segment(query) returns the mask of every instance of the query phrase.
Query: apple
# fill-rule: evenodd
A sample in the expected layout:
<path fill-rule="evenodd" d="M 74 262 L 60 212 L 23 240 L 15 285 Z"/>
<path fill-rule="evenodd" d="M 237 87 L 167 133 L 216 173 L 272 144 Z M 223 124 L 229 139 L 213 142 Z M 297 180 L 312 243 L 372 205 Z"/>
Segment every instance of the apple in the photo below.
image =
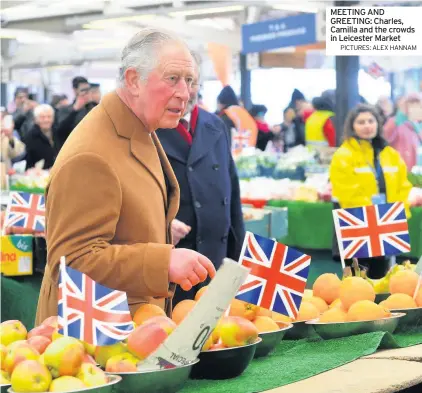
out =
<path fill-rule="evenodd" d="M 55 341 L 59 339 L 59 338 L 66 337 L 61 334 L 60 334 L 58 329 L 55 329 L 53 332 L 52 337 L 52 341 Z"/>
<path fill-rule="evenodd" d="M 15 367 L 20 363 L 26 360 L 38 360 L 40 354 L 38 352 L 35 348 L 31 347 L 28 343 L 24 342 L 16 343 L 15 341 L 8 350 L 4 363 L 4 369 L 11 375 Z"/>
<path fill-rule="evenodd" d="M 101 367 L 105 368 L 108 359 L 115 355 L 123 354 L 123 353 L 127 352 L 127 350 L 126 346 L 119 342 L 109 346 L 97 346 L 96 348 L 94 357 L 96 361 Z"/>
<path fill-rule="evenodd" d="M 52 341 L 50 339 L 44 336 L 33 336 L 27 340 L 27 343 L 37 350 L 39 354 L 43 354 L 45 350 L 49 345 Z"/>
<path fill-rule="evenodd" d="M 235 316 L 230 316 L 223 319 L 220 324 L 219 329 L 220 338 L 223 344 L 227 347 L 232 347 L 243 346 L 255 342 L 258 337 L 258 330 L 256 326 L 250 321 L 244 318 Z"/>
<path fill-rule="evenodd" d="M 52 379 L 52 377 L 46 366 L 35 360 L 27 360 L 18 364 L 14 370 L 11 377 L 11 384 L 14 392 L 47 392 L 50 386 Z"/>
<path fill-rule="evenodd" d="M 214 344 L 214 342 L 212 334 L 211 333 L 205 342 L 202 348 L 202 351 L 208 351 Z"/>
<path fill-rule="evenodd" d="M 129 335 L 127 347 L 130 352 L 137 357 L 142 360 L 146 358 L 153 352 L 167 339 L 168 335 L 166 331 L 163 327 L 156 323 L 146 323 L 139 326 Z"/>
<path fill-rule="evenodd" d="M 6 371 L 2 370 L 0 376 L 0 384 L 10 384 L 10 377 L 8 373 Z"/>
<path fill-rule="evenodd" d="M 9 320 L 0 324 L 0 343 L 6 346 L 10 345 L 9 344 L 19 340 L 25 340 L 27 336 L 27 330 L 21 322 L 17 320 Z"/>
<path fill-rule="evenodd" d="M 0 361 L 1 369 L 3 369 L 4 363 L 7 353 L 7 347 L 5 345 L 1 344 L 0 343 L 1 355 L 1 359 Z"/>
<path fill-rule="evenodd" d="M 46 318 L 42 323 L 41 325 L 47 326 L 51 326 L 55 328 L 58 328 L 58 317 L 56 316 L 53 316 Z"/>
<path fill-rule="evenodd" d="M 127 353 L 116 355 L 108 359 L 107 363 L 105 368 L 107 372 L 117 373 L 126 372 L 133 372 L 137 371 L 137 364 L 140 360 L 131 354 L 127 352 Z"/>
<path fill-rule="evenodd" d="M 162 327 L 166 332 L 169 336 L 171 334 L 173 330 L 177 327 L 177 324 L 172 320 L 166 316 L 154 316 L 156 317 L 152 317 L 143 323 L 143 325 L 151 323 L 155 323 Z"/>
<path fill-rule="evenodd" d="M 41 354 L 39 358 L 38 357 L 38 362 L 42 363 L 40 364 L 45 364 L 44 359 L 44 354 Z"/>
<path fill-rule="evenodd" d="M 216 343 L 212 345 L 209 349 L 209 351 L 219 350 L 221 349 L 225 349 L 227 348 L 223 343 L 219 342 L 220 343 Z"/>
<path fill-rule="evenodd" d="M 83 365 L 85 363 L 96 365 L 97 365 L 97 363 L 94 358 L 90 355 L 86 353 L 85 353 L 83 359 L 83 363 L 82 361 Z"/>
<path fill-rule="evenodd" d="M 106 376 L 105 372 L 98 367 L 94 365 L 87 363 L 83 363 L 76 377 L 82 381 L 86 386 L 90 387 L 101 386 L 107 384 L 108 380 L 107 376 Z"/>
<path fill-rule="evenodd" d="M 56 328 L 52 326 L 41 325 L 37 327 L 36 327 L 29 332 L 26 339 L 30 339 L 31 337 L 38 336 L 44 336 L 50 340 L 51 341 L 52 340 L 52 336 Z"/>
<path fill-rule="evenodd" d="M 44 362 L 52 374 L 53 378 L 57 378 L 61 376 L 75 376 L 78 372 L 83 360 L 84 353 L 84 347 L 78 340 L 72 337 L 61 337 L 50 344 L 44 352 Z"/>
<path fill-rule="evenodd" d="M 81 380 L 75 377 L 69 376 L 62 376 L 53 380 L 51 383 L 50 387 L 49 392 L 69 392 L 76 391 L 82 389 L 86 389 L 87 387 Z"/>

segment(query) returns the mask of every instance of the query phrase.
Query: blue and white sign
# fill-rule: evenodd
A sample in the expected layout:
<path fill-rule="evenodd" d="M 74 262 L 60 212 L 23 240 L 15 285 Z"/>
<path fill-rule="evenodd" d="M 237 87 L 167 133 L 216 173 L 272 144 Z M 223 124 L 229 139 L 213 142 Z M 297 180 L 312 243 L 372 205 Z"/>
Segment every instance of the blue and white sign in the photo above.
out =
<path fill-rule="evenodd" d="M 323 41 L 325 38 L 322 33 L 325 29 L 322 25 L 324 22 L 324 13 L 317 14 L 304 14 L 273 20 L 251 24 L 242 25 L 242 52 L 247 53 L 262 52 L 279 48 L 300 46 Z"/>

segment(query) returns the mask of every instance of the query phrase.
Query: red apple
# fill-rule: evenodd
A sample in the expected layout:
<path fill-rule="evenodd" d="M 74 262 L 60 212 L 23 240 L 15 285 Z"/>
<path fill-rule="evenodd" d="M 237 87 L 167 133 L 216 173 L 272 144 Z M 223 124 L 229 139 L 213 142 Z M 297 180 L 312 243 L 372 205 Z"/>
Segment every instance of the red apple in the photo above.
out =
<path fill-rule="evenodd" d="M 47 326 L 51 326 L 55 328 L 58 328 L 58 317 L 56 316 L 53 316 L 46 318 L 42 323 L 41 325 Z"/>
<path fill-rule="evenodd" d="M 106 366 L 106 371 L 109 372 L 115 373 L 130 372 L 134 372 L 138 370 L 136 366 L 139 361 L 139 359 L 129 353 L 125 353 L 120 355 L 116 355 L 108 359 Z"/>
<path fill-rule="evenodd" d="M 155 323 L 162 327 L 167 333 L 169 335 L 171 334 L 173 330 L 177 327 L 177 324 L 172 320 L 166 316 L 154 316 L 156 317 L 152 317 L 143 323 L 143 325 L 151 323 Z"/>
<path fill-rule="evenodd" d="M 83 359 L 83 363 L 87 363 L 90 364 L 97 365 L 97 363 L 92 356 L 86 353 L 85 352 Z"/>
<path fill-rule="evenodd" d="M 51 375 L 46 366 L 35 360 L 26 360 L 16 366 L 11 377 L 11 384 L 14 392 L 47 392 L 50 386 L 52 379 Z"/>
<path fill-rule="evenodd" d="M 168 335 L 166 331 L 163 327 L 156 323 L 147 323 L 137 327 L 128 337 L 128 342 L 127 347 L 130 352 L 137 357 L 142 360 L 146 358 L 153 352 L 167 339 Z"/>
<path fill-rule="evenodd" d="M 28 344 L 35 348 L 40 354 L 43 354 L 44 352 L 51 342 L 52 341 L 48 338 L 44 336 L 33 336 L 27 340 Z"/>
<path fill-rule="evenodd" d="M 41 325 L 37 327 L 36 327 L 29 332 L 27 337 L 28 339 L 35 336 L 43 336 L 47 338 L 51 341 L 52 340 L 52 336 L 55 330 L 55 328 L 53 326 Z"/>
<path fill-rule="evenodd" d="M 15 343 L 16 345 L 10 347 L 6 356 L 4 363 L 4 369 L 11 375 L 15 367 L 20 363 L 26 360 L 38 360 L 39 354 L 36 349 L 31 346 L 25 342 L 20 343 Z"/>
<path fill-rule="evenodd" d="M 96 366 L 88 363 L 83 363 L 76 377 L 82 381 L 86 386 L 91 387 L 101 386 L 107 384 L 108 380 L 105 372 Z"/>

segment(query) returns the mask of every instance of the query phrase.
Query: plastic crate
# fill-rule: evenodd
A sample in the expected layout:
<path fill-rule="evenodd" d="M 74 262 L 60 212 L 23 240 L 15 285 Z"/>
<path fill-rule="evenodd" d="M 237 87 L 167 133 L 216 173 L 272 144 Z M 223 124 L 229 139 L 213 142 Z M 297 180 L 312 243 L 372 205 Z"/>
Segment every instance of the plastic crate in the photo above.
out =
<path fill-rule="evenodd" d="M 288 208 L 281 208 L 266 206 L 262 209 L 255 209 L 244 205 L 243 209 L 246 211 L 256 212 L 259 218 L 250 220 L 245 220 L 245 229 L 253 233 L 269 238 L 273 238 L 279 240 L 288 234 Z"/>

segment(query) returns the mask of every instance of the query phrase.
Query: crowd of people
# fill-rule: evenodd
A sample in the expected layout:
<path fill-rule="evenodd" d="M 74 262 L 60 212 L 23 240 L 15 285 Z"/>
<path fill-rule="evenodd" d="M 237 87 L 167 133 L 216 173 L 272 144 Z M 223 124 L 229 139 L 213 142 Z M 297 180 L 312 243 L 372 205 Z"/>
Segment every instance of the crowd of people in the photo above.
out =
<path fill-rule="evenodd" d="M 231 87 L 225 86 L 217 98 L 217 113 L 211 113 L 203 108 L 200 101 L 200 58 L 178 38 L 161 31 L 146 30 L 134 36 L 122 52 L 119 84 L 115 90 L 101 98 L 99 87 L 80 76 L 73 79 L 74 98 L 71 104 L 64 95 L 55 96 L 50 104 L 38 104 L 25 88 L 17 88 L 12 106 L 2 112 L 2 158 L 9 164 L 25 159 L 27 169 L 42 161 L 44 170 L 52 168 L 46 194 L 46 209 L 48 260 L 41 290 L 37 318 L 39 322 L 56 313 L 57 302 L 54 286 L 57 281 L 60 256 L 66 255 L 68 263 L 104 285 L 127 292 L 132 312 L 145 302 L 157 303 L 167 310 L 181 300 L 194 298 L 198 290 L 212 278 L 225 257 L 239 258 L 245 234 L 238 176 L 232 156 L 232 133 L 237 127 L 228 109 L 242 104 Z M 403 201 L 410 217 L 408 198 L 411 187 L 406 172 L 416 163 L 417 149 L 422 143 L 422 102 L 419 95 L 413 94 L 399 99 L 395 106 L 383 96 L 374 107 L 363 103 L 351 111 L 345 125 L 343 143 L 335 153 L 329 170 L 335 202 L 342 207 L 356 207 L 377 203 Z M 284 114 L 283 124 L 271 126 L 265 120 L 267 107 L 257 104 L 247 109 L 258 130 L 256 148 L 265 151 L 285 151 L 297 145 L 336 147 L 335 93 L 329 89 L 309 102 L 299 90 L 295 90 Z M 145 67 L 144 58 L 154 58 L 155 67 Z"/>

